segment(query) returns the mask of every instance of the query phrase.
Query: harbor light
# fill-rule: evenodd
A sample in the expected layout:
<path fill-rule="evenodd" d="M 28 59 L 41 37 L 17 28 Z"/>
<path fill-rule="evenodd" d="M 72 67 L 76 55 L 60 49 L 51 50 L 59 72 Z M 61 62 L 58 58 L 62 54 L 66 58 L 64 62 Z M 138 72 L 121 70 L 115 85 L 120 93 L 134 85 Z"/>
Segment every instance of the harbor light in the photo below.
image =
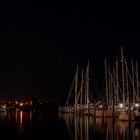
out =
<path fill-rule="evenodd" d="M 22 107 L 23 105 L 23 103 L 18 104 Z"/>
<path fill-rule="evenodd" d="M 121 103 L 120 105 L 119 103 L 119 107 L 122 108 L 125 106 Z"/>
<path fill-rule="evenodd" d="M 135 107 L 139 107 L 140 106 L 137 102 L 135 105 Z"/>

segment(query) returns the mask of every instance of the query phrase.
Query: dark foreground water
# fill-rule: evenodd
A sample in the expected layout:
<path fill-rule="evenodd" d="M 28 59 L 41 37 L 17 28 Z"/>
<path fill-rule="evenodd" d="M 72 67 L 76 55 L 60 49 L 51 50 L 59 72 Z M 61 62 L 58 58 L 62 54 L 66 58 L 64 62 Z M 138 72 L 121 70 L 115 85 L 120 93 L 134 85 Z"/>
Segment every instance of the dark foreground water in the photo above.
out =
<path fill-rule="evenodd" d="M 101 140 L 139 140 L 140 138 L 140 123 L 136 122 L 135 121 L 130 123 L 126 121 L 126 122 L 119 121 L 116 119 L 114 120 L 110 118 L 106 119 L 94 118 L 91 116 L 81 116 L 77 115 L 77 116 L 70 114 L 61 114 L 54 112 L 41 111 L 37 110 L 31 111 L 23 111 L 19 110 L 19 111 L 0 112 L 0 132 L 1 138 L 8 139 L 41 139 L 47 139 L 54 140 L 52 139 L 67 140 L 96 140 L 94 139 Z"/>

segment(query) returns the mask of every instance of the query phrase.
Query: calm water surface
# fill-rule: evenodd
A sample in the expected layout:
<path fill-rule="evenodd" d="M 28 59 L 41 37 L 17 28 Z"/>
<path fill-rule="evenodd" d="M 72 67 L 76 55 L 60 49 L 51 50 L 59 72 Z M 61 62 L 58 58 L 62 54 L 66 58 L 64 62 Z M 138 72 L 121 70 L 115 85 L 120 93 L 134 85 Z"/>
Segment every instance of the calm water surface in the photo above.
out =
<path fill-rule="evenodd" d="M 93 140 L 97 139 L 104 140 L 139 140 L 140 138 L 140 123 L 133 121 L 130 123 L 127 121 L 120 121 L 117 119 L 107 118 L 101 119 L 103 118 L 95 118 L 92 116 L 85 116 L 70 114 L 59 114 L 59 117 L 65 122 L 69 136 L 71 140 Z"/>
<path fill-rule="evenodd" d="M 96 118 L 91 117 L 93 116 L 84 116 L 69 114 L 63 114 L 55 113 L 44 111 L 25 111 L 17 110 L 19 111 L 14 111 L 0 112 L 0 131 L 1 137 L 15 139 L 48 139 L 53 140 L 51 139 L 72 140 L 93 140 L 97 139 L 104 140 L 139 140 L 140 138 L 140 123 L 136 122 L 135 121 L 130 123 L 126 121 L 119 121 L 116 119 L 114 120 L 110 118 L 106 119 Z"/>
<path fill-rule="evenodd" d="M 55 113 L 50 113 L 46 111 L 24 111 L 18 110 L 20 111 L 14 111 L 0 112 L 0 134 L 2 138 L 4 138 L 3 137 L 7 139 L 9 138 L 14 139 L 19 139 L 17 140 L 24 139 L 51 139 L 51 140 L 56 138 L 57 137 L 60 139 L 64 140 L 66 137 L 62 134 L 65 132 L 64 123 L 58 120 L 57 114 Z"/>

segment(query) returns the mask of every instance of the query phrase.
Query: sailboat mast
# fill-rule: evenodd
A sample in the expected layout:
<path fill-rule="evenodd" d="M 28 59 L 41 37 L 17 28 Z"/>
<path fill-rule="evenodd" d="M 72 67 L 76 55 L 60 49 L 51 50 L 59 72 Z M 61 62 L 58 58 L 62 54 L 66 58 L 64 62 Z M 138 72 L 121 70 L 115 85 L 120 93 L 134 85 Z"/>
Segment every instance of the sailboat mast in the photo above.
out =
<path fill-rule="evenodd" d="M 133 59 L 131 58 L 132 71 L 132 81 L 133 93 L 133 103 L 135 103 L 135 99 L 134 92 L 135 88 L 134 90 L 134 68 Z"/>
<path fill-rule="evenodd" d="M 114 78 L 113 80 L 114 76 L 112 76 L 112 73 L 110 79 L 111 77 L 111 99 L 112 103 L 111 101 L 112 111 L 112 115 L 114 118 L 114 92 L 115 86 L 113 89 Z"/>
<path fill-rule="evenodd" d="M 108 96 L 107 94 L 108 98 L 108 103 L 111 104 L 111 76 L 110 67 L 108 67 Z"/>
<path fill-rule="evenodd" d="M 122 69 L 122 85 L 123 91 L 122 89 L 123 95 L 123 103 L 125 103 L 125 91 L 124 78 L 124 63 L 122 62 L 124 62 L 123 49 L 121 46 L 121 55 Z"/>
<path fill-rule="evenodd" d="M 84 81 L 83 74 L 83 70 L 82 68 L 81 80 L 81 87 L 82 85 L 81 90 L 81 94 L 80 103 L 82 106 L 83 96 L 83 79 Z"/>
<path fill-rule="evenodd" d="M 118 101 L 119 101 L 119 97 L 118 88 L 119 83 L 118 82 L 118 59 L 116 62 L 116 92 L 117 96 L 116 94 L 117 98 L 116 96 L 117 100 Z"/>
<path fill-rule="evenodd" d="M 128 71 L 127 62 L 126 64 L 126 92 L 128 101 L 129 103 L 129 97 L 130 97 L 129 93 L 128 84 Z"/>
<path fill-rule="evenodd" d="M 106 101 L 108 104 L 108 86 L 107 73 L 107 67 L 106 60 L 104 61 L 105 65 L 105 74 L 106 86 Z"/>
<path fill-rule="evenodd" d="M 136 60 L 136 81 L 137 91 L 138 101 L 139 99 L 139 87 L 138 74 L 138 65 Z"/>
<path fill-rule="evenodd" d="M 75 106 L 76 108 L 77 100 L 77 90 L 78 78 L 78 65 L 77 65 L 75 78 Z"/>
<path fill-rule="evenodd" d="M 88 106 L 89 102 L 89 60 L 87 66 L 87 70 L 86 83 L 86 99 L 87 107 L 90 107 Z"/>
<path fill-rule="evenodd" d="M 130 95 L 128 85 L 128 70 L 127 63 L 125 61 L 126 69 L 126 90 L 127 94 L 128 106 L 128 121 L 132 120 L 131 119 L 131 112 L 130 99 Z"/>
<path fill-rule="evenodd" d="M 117 93 L 115 92 L 117 92 L 116 87 L 116 81 L 115 70 L 115 66 L 113 69 L 112 82 L 113 96 L 112 94 L 113 97 L 112 98 L 115 103 L 116 101 L 116 97 Z"/>

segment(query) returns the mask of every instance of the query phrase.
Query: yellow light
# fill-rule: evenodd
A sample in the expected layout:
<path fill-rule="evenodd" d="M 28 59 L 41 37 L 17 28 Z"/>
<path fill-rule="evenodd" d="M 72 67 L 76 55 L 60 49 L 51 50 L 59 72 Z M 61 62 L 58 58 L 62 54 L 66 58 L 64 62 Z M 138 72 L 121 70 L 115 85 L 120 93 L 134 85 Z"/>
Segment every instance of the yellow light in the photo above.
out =
<path fill-rule="evenodd" d="M 23 103 L 18 104 L 21 106 L 23 106 Z"/>
<path fill-rule="evenodd" d="M 15 100 L 15 104 L 18 104 L 17 100 L 16 102 Z"/>
<path fill-rule="evenodd" d="M 6 109 L 6 105 L 1 106 L 5 109 Z"/>
<path fill-rule="evenodd" d="M 32 101 L 30 101 L 30 106 L 32 106 Z"/>

